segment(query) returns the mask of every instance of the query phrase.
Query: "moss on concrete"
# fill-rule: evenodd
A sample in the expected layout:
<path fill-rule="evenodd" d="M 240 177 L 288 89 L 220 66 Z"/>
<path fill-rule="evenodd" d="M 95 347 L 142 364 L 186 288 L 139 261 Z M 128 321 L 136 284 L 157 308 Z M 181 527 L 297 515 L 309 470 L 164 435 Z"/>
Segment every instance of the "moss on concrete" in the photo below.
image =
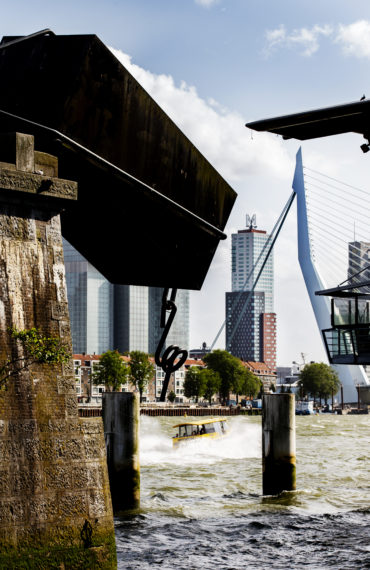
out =
<path fill-rule="evenodd" d="M 108 570 L 117 568 L 116 550 L 114 537 L 113 533 L 108 533 L 105 537 L 100 534 L 93 538 L 91 546 L 86 549 L 82 543 L 78 545 L 64 543 L 52 543 L 32 546 L 23 546 L 11 547 L 7 546 L 5 550 L 1 548 L 0 559 L 0 568 L 13 569 L 64 569 L 68 570 L 77 569 L 86 569 L 90 570 L 97 569 Z"/>

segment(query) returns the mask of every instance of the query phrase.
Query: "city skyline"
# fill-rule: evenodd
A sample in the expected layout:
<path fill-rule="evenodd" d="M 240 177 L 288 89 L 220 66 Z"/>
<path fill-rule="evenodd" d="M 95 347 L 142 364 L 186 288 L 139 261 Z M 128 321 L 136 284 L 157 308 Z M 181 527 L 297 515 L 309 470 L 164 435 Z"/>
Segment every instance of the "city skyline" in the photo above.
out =
<path fill-rule="evenodd" d="M 103 40 L 172 119 L 239 194 L 226 228 L 228 238 L 243 222 L 244 212 L 255 212 L 267 231 L 271 230 L 291 191 L 295 155 L 300 143 L 264 133 L 251 133 L 244 125 L 249 121 L 348 102 L 370 95 L 367 78 L 370 55 L 370 5 L 363 0 L 354 3 L 332 0 L 320 4 L 302 0 L 298 5 L 285 0 L 278 3 L 237 0 L 185 0 L 181 3 L 168 0 L 127 0 L 118 3 L 113 0 L 104 3 L 66 0 L 61 5 L 40 0 L 35 4 L 15 0 L 2 10 L 1 35 L 29 34 L 48 27 L 58 34 L 95 33 Z M 296 220 L 293 207 L 275 246 L 276 301 L 275 309 L 279 319 L 278 346 L 278 364 L 289 364 L 304 352 L 308 360 L 327 361 L 297 260 Z M 189 347 L 201 346 L 204 341 L 210 346 L 224 319 L 224 293 L 230 290 L 230 239 L 220 244 L 201 291 L 190 293 L 192 320 Z M 356 133 L 302 142 L 305 161 L 311 168 L 366 190 L 368 186 L 369 155 L 361 152 L 362 137 Z M 217 346 L 226 346 L 222 335 Z M 190 272 L 192 259 L 178 261 L 188 263 Z"/>

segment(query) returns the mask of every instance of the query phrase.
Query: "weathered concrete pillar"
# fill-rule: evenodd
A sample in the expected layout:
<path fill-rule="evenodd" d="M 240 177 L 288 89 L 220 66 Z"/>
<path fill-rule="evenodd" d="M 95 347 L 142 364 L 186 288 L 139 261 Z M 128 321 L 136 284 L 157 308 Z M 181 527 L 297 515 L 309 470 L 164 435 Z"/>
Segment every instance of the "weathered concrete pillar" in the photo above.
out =
<path fill-rule="evenodd" d="M 103 417 L 110 485 L 113 508 L 115 514 L 129 509 L 138 508 L 140 503 L 140 476 L 139 453 L 139 421 L 140 411 L 139 394 L 126 392 L 105 392 L 103 396 Z"/>
<path fill-rule="evenodd" d="M 53 365 L 37 363 L 25 368 L 18 364 L 0 392 L 0 568 L 116 568 L 116 558 L 113 519 L 101 418 L 79 419 L 72 355 L 66 363 Z M 72 353 L 59 211 L 77 198 L 77 183 L 57 178 L 57 158 L 34 150 L 33 136 L 14 133 L 0 136 L 0 366 L 8 360 L 20 364 L 25 350 L 12 337 L 10 329 L 25 330 L 36 328 L 42 335 L 55 337 Z"/>
<path fill-rule="evenodd" d="M 275 495 L 283 491 L 295 490 L 296 486 L 296 462 L 295 431 L 295 398 L 293 394 L 284 393 L 280 394 L 269 394 L 263 396 L 262 433 L 263 475 L 263 495 Z"/>

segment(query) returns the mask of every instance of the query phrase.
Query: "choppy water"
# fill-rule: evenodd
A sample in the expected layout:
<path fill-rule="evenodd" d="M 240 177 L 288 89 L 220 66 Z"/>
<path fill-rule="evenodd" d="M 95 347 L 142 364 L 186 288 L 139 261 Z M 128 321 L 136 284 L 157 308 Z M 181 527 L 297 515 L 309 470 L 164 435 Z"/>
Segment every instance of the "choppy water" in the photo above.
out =
<path fill-rule="evenodd" d="M 297 490 L 278 497 L 263 497 L 261 493 L 261 417 L 231 417 L 232 434 L 224 440 L 192 443 L 174 450 L 172 445 L 173 426 L 180 418 L 141 418 L 141 509 L 116 521 L 118 568 L 144 570 L 154 567 L 182 570 L 259 568 L 288 569 L 301 567 L 351 569 L 370 568 L 370 416 L 339 416 L 324 414 L 319 416 L 297 417 Z"/>

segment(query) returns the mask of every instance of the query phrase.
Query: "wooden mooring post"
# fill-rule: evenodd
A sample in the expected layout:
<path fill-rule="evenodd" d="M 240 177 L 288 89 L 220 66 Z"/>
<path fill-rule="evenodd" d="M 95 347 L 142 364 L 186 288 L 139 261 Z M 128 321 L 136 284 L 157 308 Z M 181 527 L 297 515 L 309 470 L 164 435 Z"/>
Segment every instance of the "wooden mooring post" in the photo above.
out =
<path fill-rule="evenodd" d="M 268 394 L 263 396 L 262 429 L 263 479 L 263 495 L 275 495 L 285 491 L 296 490 L 296 456 L 295 433 L 295 399 L 294 394 L 284 393 L 282 394 Z"/>
<path fill-rule="evenodd" d="M 140 409 L 139 394 L 127 392 L 103 392 L 102 408 L 109 477 L 113 509 L 114 514 L 139 507 L 140 501 L 140 475 L 139 452 L 139 423 Z"/>

